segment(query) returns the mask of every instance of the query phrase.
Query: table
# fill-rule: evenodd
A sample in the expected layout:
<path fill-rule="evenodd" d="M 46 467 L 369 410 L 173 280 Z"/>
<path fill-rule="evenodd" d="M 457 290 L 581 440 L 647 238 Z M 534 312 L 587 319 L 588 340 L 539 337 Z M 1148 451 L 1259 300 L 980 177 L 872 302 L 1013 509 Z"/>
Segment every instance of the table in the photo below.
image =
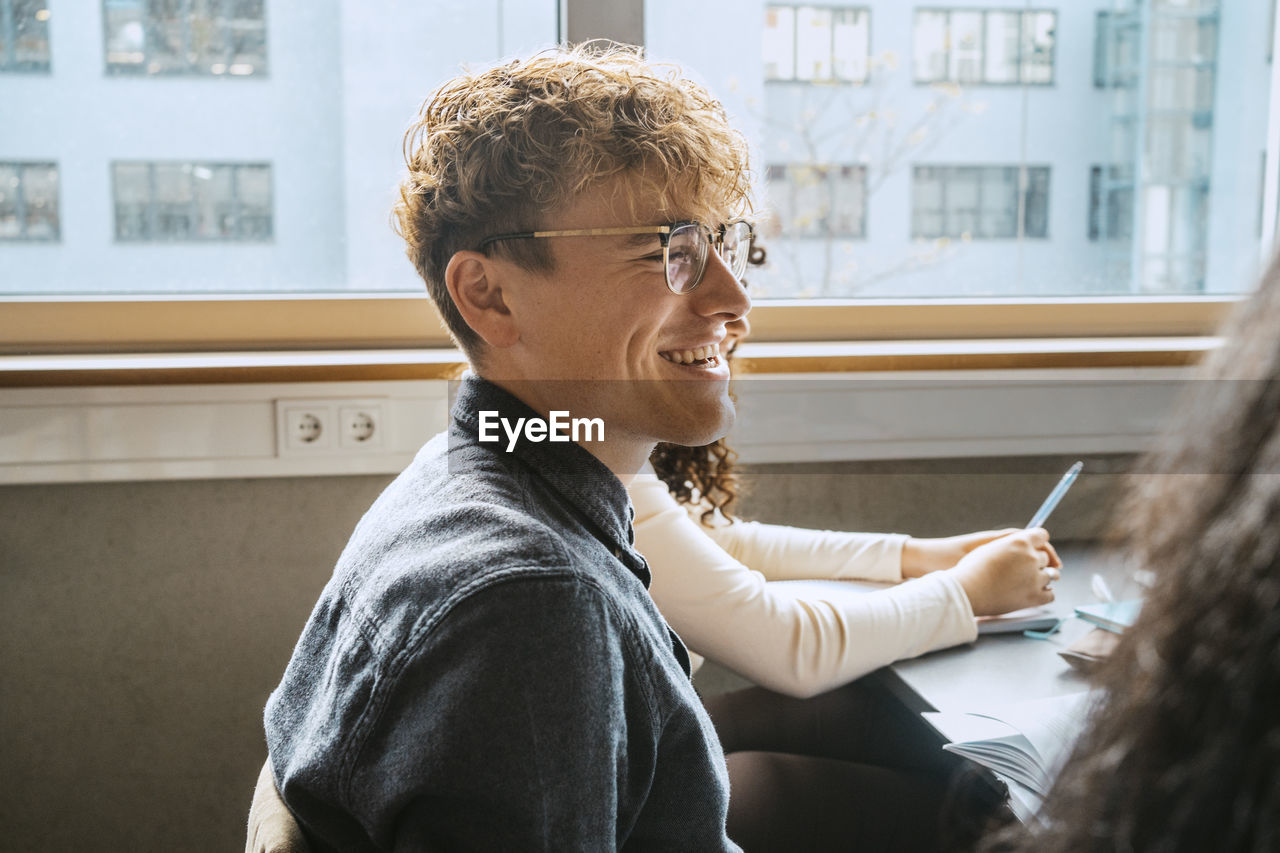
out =
<path fill-rule="evenodd" d="M 896 663 L 882 669 L 873 675 L 911 711 L 962 711 L 996 702 L 1038 699 L 1086 690 L 1091 685 L 1056 653 L 1095 627 L 1072 616 L 1074 607 L 1096 601 L 1089 587 L 1093 573 L 1104 577 L 1117 600 L 1139 597 L 1140 589 L 1121 557 L 1098 546 L 1067 546 L 1058 550 L 1063 562 L 1062 579 L 1055 585 L 1056 599 L 1051 608 L 1055 614 L 1066 619 L 1057 633 L 1045 640 L 1028 639 L 1020 634 L 985 635 L 970 645 L 954 647 Z"/>

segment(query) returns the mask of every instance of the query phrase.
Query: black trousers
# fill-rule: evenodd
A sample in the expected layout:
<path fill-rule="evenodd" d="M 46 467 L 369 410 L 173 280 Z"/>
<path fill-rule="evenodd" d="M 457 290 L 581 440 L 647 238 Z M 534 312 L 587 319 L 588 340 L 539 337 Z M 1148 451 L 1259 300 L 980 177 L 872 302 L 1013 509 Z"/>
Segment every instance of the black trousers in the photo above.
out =
<path fill-rule="evenodd" d="M 939 738 L 870 677 L 809 699 L 797 699 L 755 687 L 703 699 L 726 752 L 730 781 L 729 836 L 747 851 L 954 851 L 970 849 L 986 827 L 1011 819 L 1004 805 L 1004 791 L 962 759 L 942 750 Z"/>

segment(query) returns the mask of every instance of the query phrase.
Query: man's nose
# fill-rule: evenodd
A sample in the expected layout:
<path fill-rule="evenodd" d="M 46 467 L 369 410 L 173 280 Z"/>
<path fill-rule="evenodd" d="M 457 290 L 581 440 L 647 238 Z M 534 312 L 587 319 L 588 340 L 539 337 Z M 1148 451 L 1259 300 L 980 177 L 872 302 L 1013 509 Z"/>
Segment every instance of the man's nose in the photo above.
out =
<path fill-rule="evenodd" d="M 709 255 L 703 279 L 697 288 L 690 295 L 697 301 L 699 313 L 709 316 L 716 315 L 728 315 L 725 319 L 726 323 L 740 322 L 746 327 L 745 318 L 751 308 L 751 302 L 741 281 L 735 277 L 718 252 L 711 251 Z"/>

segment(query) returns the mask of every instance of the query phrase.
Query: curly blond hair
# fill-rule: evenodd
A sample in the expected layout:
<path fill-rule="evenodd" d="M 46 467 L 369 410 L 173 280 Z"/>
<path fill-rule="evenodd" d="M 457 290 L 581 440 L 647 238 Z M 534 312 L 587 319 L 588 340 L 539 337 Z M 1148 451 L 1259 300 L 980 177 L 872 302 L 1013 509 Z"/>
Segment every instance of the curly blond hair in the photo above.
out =
<path fill-rule="evenodd" d="M 659 198 L 669 208 L 678 200 L 699 216 L 738 215 L 751 209 L 751 188 L 746 140 L 729 126 L 723 107 L 708 91 L 684 77 L 678 67 L 648 64 L 633 47 L 597 43 L 546 51 L 481 72 L 466 72 L 444 84 L 425 102 L 403 141 L 408 172 L 393 210 L 393 223 L 456 342 L 474 362 L 482 343 L 455 308 L 444 282 L 445 269 L 454 253 L 475 248 L 492 234 L 536 229 L 544 217 L 597 183 L 622 174 L 633 181 L 632 191 Z M 544 240 L 516 240 L 493 243 L 483 250 L 541 273 L 552 270 L 552 258 Z"/>

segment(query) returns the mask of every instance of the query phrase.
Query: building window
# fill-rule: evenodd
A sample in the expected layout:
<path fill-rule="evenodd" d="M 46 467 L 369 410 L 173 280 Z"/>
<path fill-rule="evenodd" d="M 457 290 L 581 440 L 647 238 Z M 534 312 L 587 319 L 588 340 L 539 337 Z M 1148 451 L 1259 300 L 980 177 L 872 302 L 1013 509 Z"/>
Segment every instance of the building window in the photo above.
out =
<path fill-rule="evenodd" d="M 768 195 L 780 237 L 807 237 L 864 239 L 866 235 L 866 167 L 858 165 L 802 164 L 774 164 L 767 167 Z"/>
<path fill-rule="evenodd" d="M 1052 85 L 1054 76 L 1056 12 L 1047 11 L 960 10 L 916 10 L 914 22 L 914 78 L 917 83 L 951 82 L 959 84 L 996 85 L 1015 84 Z"/>
<path fill-rule="evenodd" d="M 0 0 L 0 71 L 50 71 L 49 14 L 47 0 Z"/>
<path fill-rule="evenodd" d="M 1049 166 L 1034 166 L 1021 169 L 1016 166 L 915 166 L 913 172 L 912 238 L 1006 239 L 1019 238 L 1046 239 L 1048 235 Z"/>
<path fill-rule="evenodd" d="M 766 7 L 763 40 L 763 50 L 766 80 L 825 82 L 862 82 L 867 79 L 870 42 L 870 13 L 867 9 L 855 8 L 771 5 Z"/>
<path fill-rule="evenodd" d="M 57 241 L 60 236 L 60 227 L 58 203 L 58 167 L 52 163 L 28 163 L 0 162 L 0 241 Z"/>
<path fill-rule="evenodd" d="M 103 0 L 106 67 L 108 72 L 124 74 L 172 74 L 230 76 L 262 75 L 267 72 L 265 0 Z"/>
<path fill-rule="evenodd" d="M 1104 236 L 1108 240 L 1129 240 L 1132 234 L 1133 204 L 1133 184 L 1130 169 L 1114 165 L 1106 168 L 1105 173 L 1102 166 L 1092 166 L 1090 170 L 1090 184 L 1088 230 L 1088 239 L 1095 242 Z"/>
<path fill-rule="evenodd" d="M 1094 56 L 1094 88 L 1135 87 L 1141 75 L 1140 53 L 1141 23 L 1139 18 L 1131 14 L 1114 15 L 1106 10 L 1096 12 Z"/>
<path fill-rule="evenodd" d="M 116 239 L 120 241 L 263 241 L 271 239 L 273 230 L 271 168 L 268 164 L 247 164 L 118 162 L 113 164 L 113 181 Z"/>

